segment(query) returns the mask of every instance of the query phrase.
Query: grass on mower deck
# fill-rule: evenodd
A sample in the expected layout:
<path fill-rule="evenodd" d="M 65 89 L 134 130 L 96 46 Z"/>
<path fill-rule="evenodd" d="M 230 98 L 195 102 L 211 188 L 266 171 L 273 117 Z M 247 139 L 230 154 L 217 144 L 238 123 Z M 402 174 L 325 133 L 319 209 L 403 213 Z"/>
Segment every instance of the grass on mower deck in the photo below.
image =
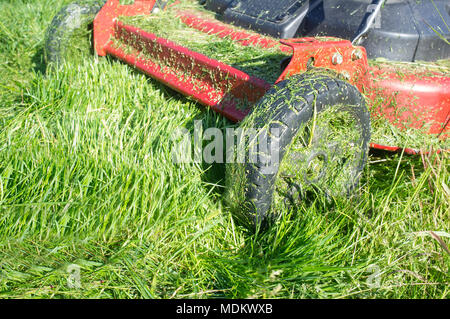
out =
<path fill-rule="evenodd" d="M 445 132 L 438 134 L 428 134 L 429 126 L 425 125 L 419 129 L 405 127 L 405 125 L 397 122 L 398 126 L 392 124 L 384 118 L 374 116 L 372 119 L 372 142 L 389 146 L 398 146 L 404 148 L 411 148 L 424 150 L 439 149 L 450 150 L 450 139 L 441 139 Z M 400 75 L 407 73 L 415 73 L 425 76 L 436 76 L 437 73 L 441 76 L 450 76 L 450 59 L 433 62 L 422 61 L 414 62 L 394 62 L 381 58 L 373 60 L 369 60 L 370 66 L 380 66 L 392 68 Z M 371 105 L 372 111 L 375 114 L 379 112 L 378 107 L 383 102 L 381 96 L 380 99 Z M 390 104 L 395 110 L 395 100 Z M 396 110 L 400 115 L 403 110 Z"/>
<path fill-rule="evenodd" d="M 444 59 L 433 62 L 427 61 L 407 62 L 395 61 L 390 61 L 384 58 L 370 59 L 368 63 L 372 66 L 387 66 L 393 68 L 396 72 L 400 74 L 406 72 L 420 73 L 420 74 L 432 76 L 436 73 L 440 73 L 444 76 L 450 76 L 450 59 Z"/>
<path fill-rule="evenodd" d="M 271 84 L 275 82 L 281 74 L 280 62 L 289 55 L 276 48 L 268 49 L 252 46 L 243 46 L 238 44 L 229 38 L 221 38 L 217 36 L 205 33 L 189 27 L 178 18 L 174 10 L 168 10 L 157 14 L 146 16 L 124 17 L 120 17 L 120 21 L 127 25 L 131 25 L 155 34 L 159 37 L 164 38 L 186 47 L 193 51 L 201 53 L 211 58 L 232 66 L 250 75 L 263 79 Z"/>
<path fill-rule="evenodd" d="M 224 165 L 192 164 L 174 164 L 171 159 L 171 134 L 182 126 L 193 132 L 193 120 L 201 120 L 204 126 L 224 129 L 233 125 L 215 113 L 202 110 L 194 103 L 116 60 L 92 57 L 79 64 L 68 63 L 46 73 L 43 58 L 45 31 L 52 18 L 67 0 L 8 0 L 0 2 L 0 169 L 0 297 L 9 298 L 265 298 L 449 298 L 450 182 L 448 154 L 419 157 L 372 156 L 356 196 L 350 200 L 333 198 L 330 202 L 320 198 L 301 203 L 294 209 L 282 211 L 275 223 L 264 233 L 253 233 L 237 225 L 223 203 Z M 81 288 L 68 285 L 70 264 L 80 266 Z"/>
<path fill-rule="evenodd" d="M 281 74 L 280 62 L 289 55 L 275 48 L 270 49 L 254 46 L 245 47 L 228 38 L 222 38 L 193 29 L 184 24 L 176 15 L 176 10 L 169 10 L 152 15 L 129 17 L 120 17 L 120 21 L 127 25 L 131 25 L 155 34 L 160 37 L 170 40 L 178 44 L 234 67 L 249 74 L 265 80 L 269 83 L 274 83 Z M 442 141 L 438 135 L 427 134 L 427 128 L 419 129 L 400 129 L 382 117 L 373 121 L 373 133 L 372 142 L 378 144 L 428 150 L 433 149 L 450 149 L 450 141 Z M 424 74 L 438 72 L 444 75 L 450 75 L 449 60 L 444 60 L 433 63 L 428 62 L 406 63 L 389 62 L 384 59 L 370 60 L 371 65 L 387 64 L 400 72 L 420 72 Z M 125 46 L 115 39 L 116 46 Z M 192 5 L 186 7 L 192 8 Z"/>

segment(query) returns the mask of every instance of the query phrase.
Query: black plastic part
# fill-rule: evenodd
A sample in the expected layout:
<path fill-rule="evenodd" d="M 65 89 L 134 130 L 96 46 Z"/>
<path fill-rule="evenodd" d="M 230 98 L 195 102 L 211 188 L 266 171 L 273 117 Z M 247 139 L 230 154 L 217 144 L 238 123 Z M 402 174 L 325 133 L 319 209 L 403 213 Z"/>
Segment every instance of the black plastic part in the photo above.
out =
<path fill-rule="evenodd" d="M 226 10 L 233 0 L 206 0 L 206 7 L 207 9 L 218 13 L 221 14 Z"/>
<path fill-rule="evenodd" d="M 372 0 L 371 4 L 367 8 L 366 13 L 363 18 L 363 20 L 360 25 L 352 42 L 354 45 L 358 45 L 363 38 L 370 30 L 374 25 L 379 16 L 382 7 L 386 2 L 386 0 Z"/>
<path fill-rule="evenodd" d="M 308 36 L 333 36 L 353 40 L 364 17 L 371 8 L 372 0 L 244 0 L 207 0 L 207 8 L 216 12 L 227 22 L 279 38 L 288 38 Z M 366 48 L 369 58 L 383 57 L 390 60 L 407 61 L 414 61 L 418 60 L 431 61 L 450 58 L 450 45 L 444 39 L 450 42 L 450 0 L 387 0 L 376 19 L 374 24 L 359 44 Z"/>
<path fill-rule="evenodd" d="M 157 0 L 154 5 L 153 10 L 152 8 L 152 12 L 154 12 L 158 10 L 162 11 L 163 10 L 164 10 L 167 5 L 169 1 L 170 0 Z"/>
<path fill-rule="evenodd" d="M 423 60 L 428 61 L 450 58 L 450 47 L 441 37 L 450 40 L 450 29 L 446 26 L 450 26 L 450 15 L 446 8 L 447 0 L 398 0 L 388 0 L 382 9 L 373 26 L 360 44 L 366 48 L 369 58 L 383 57 L 390 60 L 409 61 Z M 351 41 L 370 4 L 371 0 L 345 0 L 345 4 L 340 0 L 325 0 L 316 9 L 309 12 L 297 36 L 320 36 L 324 35 L 340 37 Z M 436 33 L 433 28 L 440 33 Z"/>
<path fill-rule="evenodd" d="M 291 38 L 295 36 L 303 20 L 309 9 L 310 0 L 283 0 L 279 1 L 267 0 L 250 1 L 246 0 L 236 0 L 232 1 L 222 0 L 209 0 L 207 7 L 219 13 L 223 14 L 224 21 L 243 27 L 252 29 L 259 32 L 279 38 Z"/>
<path fill-rule="evenodd" d="M 450 42 L 450 1 L 433 1 L 427 0 L 429 1 L 410 1 L 410 5 L 412 9 L 415 24 L 419 34 L 419 39 L 414 59 L 417 60 L 435 60 L 439 59 L 450 58 L 450 44 L 446 44 L 444 40 L 438 36 L 436 32 L 440 33 L 445 38 Z"/>

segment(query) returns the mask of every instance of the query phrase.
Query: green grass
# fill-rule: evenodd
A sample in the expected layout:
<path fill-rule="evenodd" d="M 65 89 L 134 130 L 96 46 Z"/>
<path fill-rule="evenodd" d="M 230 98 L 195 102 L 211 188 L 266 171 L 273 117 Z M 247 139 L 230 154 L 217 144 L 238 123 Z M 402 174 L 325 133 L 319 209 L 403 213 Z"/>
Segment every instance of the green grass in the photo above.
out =
<path fill-rule="evenodd" d="M 170 135 L 181 126 L 193 131 L 193 120 L 201 120 L 205 127 L 227 128 L 233 125 L 221 117 L 204 109 L 120 62 L 107 58 L 90 58 L 83 64 L 67 64 L 46 74 L 42 55 L 45 31 L 53 16 L 66 0 L 15 0 L 0 2 L 0 298 L 205 298 L 209 297 L 338 298 L 449 298 L 450 186 L 449 162 L 446 154 L 421 158 L 396 155 L 372 155 L 357 196 L 350 200 L 336 199 L 331 202 L 321 199 L 302 203 L 293 210 L 283 212 L 275 224 L 266 231 L 255 234 L 236 224 L 223 203 L 224 165 L 178 164 L 172 163 Z M 68 266 L 74 264 L 81 266 L 81 289 L 68 288 Z M 370 285 L 374 269 L 380 269 L 380 286 Z"/>

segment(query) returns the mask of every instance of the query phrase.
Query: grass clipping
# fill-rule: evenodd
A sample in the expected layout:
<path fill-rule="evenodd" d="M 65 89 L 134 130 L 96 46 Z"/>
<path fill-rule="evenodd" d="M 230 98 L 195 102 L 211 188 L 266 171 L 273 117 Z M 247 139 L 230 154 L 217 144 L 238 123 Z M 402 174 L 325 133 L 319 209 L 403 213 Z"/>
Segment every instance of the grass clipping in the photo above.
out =
<path fill-rule="evenodd" d="M 281 74 L 280 63 L 289 55 L 279 50 L 279 46 L 269 49 L 256 46 L 243 46 L 227 37 L 223 38 L 196 30 L 186 25 L 176 16 L 176 12 L 172 9 L 157 14 L 127 17 L 120 17 L 119 20 L 125 24 L 137 27 L 144 30 L 188 48 L 193 51 L 197 52 L 231 66 L 255 77 L 261 78 L 270 83 L 274 83 Z"/>
<path fill-rule="evenodd" d="M 279 46 L 269 49 L 256 46 L 243 46 L 229 38 L 223 38 L 193 29 L 182 22 L 176 15 L 175 9 L 170 9 L 156 14 L 127 17 L 119 17 L 120 21 L 127 25 L 131 25 L 144 30 L 171 41 L 238 69 L 248 74 L 262 79 L 273 84 L 281 74 L 280 63 L 289 55 L 279 50 Z M 384 118 L 372 118 L 372 142 L 378 144 L 419 149 L 450 149 L 449 142 L 438 135 L 429 135 L 426 129 L 399 128 Z M 388 65 L 401 72 L 415 72 L 430 76 L 434 72 L 439 72 L 446 76 L 450 76 L 450 60 L 442 60 L 434 63 L 426 62 L 409 63 L 405 62 L 391 62 L 384 59 L 370 60 L 370 65 Z M 194 7 L 206 15 L 210 15 L 199 6 L 192 4 L 184 4 L 183 9 L 189 9 Z M 115 45 L 121 45 L 120 41 Z"/>

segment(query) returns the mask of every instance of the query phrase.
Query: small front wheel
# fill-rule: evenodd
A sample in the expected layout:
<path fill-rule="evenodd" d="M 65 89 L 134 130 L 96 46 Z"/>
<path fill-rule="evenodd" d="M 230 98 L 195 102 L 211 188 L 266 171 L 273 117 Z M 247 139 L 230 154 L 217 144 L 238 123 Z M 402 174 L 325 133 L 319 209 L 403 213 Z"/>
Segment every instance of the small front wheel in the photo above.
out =
<path fill-rule="evenodd" d="M 300 200 L 313 193 L 331 197 L 348 195 L 357 185 L 366 162 L 370 138 L 370 118 L 363 95 L 351 84 L 328 75 L 310 72 L 293 76 L 276 85 L 264 96 L 241 126 L 243 132 L 253 132 L 242 136 L 240 149 L 245 149 L 245 161 L 227 165 L 227 201 L 234 213 L 247 224 L 257 225 L 266 220 L 270 213 L 274 214 L 285 207 L 295 205 Z"/>
<path fill-rule="evenodd" d="M 73 60 L 77 61 L 84 58 L 92 52 L 92 24 L 97 14 L 106 2 L 106 0 L 79 0 L 64 7 L 59 11 L 52 21 L 47 31 L 45 50 L 46 63 L 60 63 L 67 60 Z"/>

